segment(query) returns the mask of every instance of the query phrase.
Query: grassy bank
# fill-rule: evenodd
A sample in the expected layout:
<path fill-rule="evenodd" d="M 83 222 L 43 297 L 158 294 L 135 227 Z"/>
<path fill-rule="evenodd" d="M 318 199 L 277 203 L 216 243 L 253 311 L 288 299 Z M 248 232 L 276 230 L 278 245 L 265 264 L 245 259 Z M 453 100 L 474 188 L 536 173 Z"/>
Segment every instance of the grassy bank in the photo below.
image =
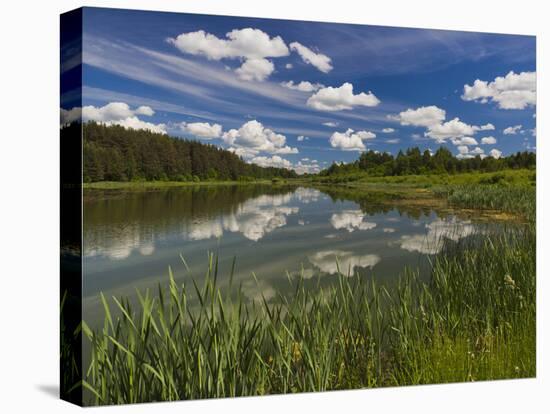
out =
<path fill-rule="evenodd" d="M 267 184 L 271 184 L 272 180 L 256 180 L 252 181 L 200 181 L 196 182 L 188 181 L 137 181 L 133 182 L 113 181 L 107 181 L 88 183 L 83 184 L 83 189 L 114 190 L 118 189 L 127 190 L 134 190 L 151 189 L 177 187 L 204 186 L 235 185 Z"/>
<path fill-rule="evenodd" d="M 311 178 L 311 182 L 328 184 L 373 185 L 391 185 L 413 187 L 423 187 L 428 188 L 433 186 L 450 185 L 481 184 L 524 185 L 534 185 L 536 180 L 536 171 L 527 169 L 513 169 L 494 172 L 477 172 L 450 174 L 433 174 L 413 175 L 391 176 L 374 176 L 359 172 L 360 173 L 343 174 L 324 176 L 316 176 Z"/>
<path fill-rule="evenodd" d="M 405 270 L 396 289 L 387 289 L 360 275 L 339 274 L 333 286 L 313 292 L 305 289 L 301 279 L 291 279 L 295 293 L 274 303 L 247 303 L 237 286 L 232 295 L 220 292 L 216 284 L 218 276 L 216 260 L 211 258 L 205 285 L 190 284 L 178 286 L 171 276 L 169 289 L 141 293 L 139 309 L 132 309 L 126 299 L 105 299 L 105 321 L 103 329 L 93 332 L 85 326 L 84 332 L 92 350 L 85 385 L 91 404 L 105 404 L 281 393 L 529 377 L 535 376 L 535 225 L 510 226 L 497 234 L 480 235 L 446 247 L 434 257 L 431 279 L 424 283 L 413 270 Z M 188 308 L 188 298 L 197 296 L 202 306 L 197 310 Z M 122 316 L 115 319 L 113 309 Z"/>

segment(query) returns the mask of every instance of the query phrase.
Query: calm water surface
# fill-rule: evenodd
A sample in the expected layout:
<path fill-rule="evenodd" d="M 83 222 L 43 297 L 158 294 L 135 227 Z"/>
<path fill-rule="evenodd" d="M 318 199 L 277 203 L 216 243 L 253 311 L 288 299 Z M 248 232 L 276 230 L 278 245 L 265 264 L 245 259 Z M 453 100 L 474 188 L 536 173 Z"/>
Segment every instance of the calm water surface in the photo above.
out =
<path fill-rule="evenodd" d="M 452 215 L 442 215 L 428 208 L 422 210 L 403 207 L 395 207 L 358 200 L 354 196 L 337 197 L 312 188 L 260 186 L 185 187 L 154 191 L 133 192 L 86 190 L 84 208 L 84 318 L 92 322 L 100 318 L 101 310 L 97 293 L 102 292 L 107 296 L 135 296 L 135 289 L 157 288 L 158 284 L 167 284 L 169 266 L 179 281 L 203 278 L 208 265 L 208 251 L 219 255 L 219 281 L 221 286 L 227 284 L 232 263 L 236 256 L 234 283 L 240 283 L 248 300 L 258 300 L 262 294 L 268 299 L 274 298 L 277 291 L 289 289 L 287 271 L 291 278 L 302 273 L 313 290 L 320 283 L 334 282 L 338 264 L 344 273 L 356 271 L 385 280 L 395 280 L 405 265 L 416 268 L 422 273 L 428 273 L 428 257 L 441 249 L 445 242 L 455 242 L 481 231 L 479 225 Z M 189 269 L 182 262 L 180 254 L 184 257 Z M 253 271 L 257 277 L 257 283 L 252 276 Z"/>

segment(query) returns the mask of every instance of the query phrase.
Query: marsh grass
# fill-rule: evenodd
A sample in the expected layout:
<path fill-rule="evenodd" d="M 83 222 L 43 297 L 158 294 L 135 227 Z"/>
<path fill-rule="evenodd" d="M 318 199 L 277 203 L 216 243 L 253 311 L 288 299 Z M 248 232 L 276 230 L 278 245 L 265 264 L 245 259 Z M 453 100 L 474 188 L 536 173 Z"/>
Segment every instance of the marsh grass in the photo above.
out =
<path fill-rule="evenodd" d="M 158 287 L 157 291 L 138 292 L 139 304 L 135 309 L 126 298 L 102 298 L 105 315 L 103 327 L 93 331 L 83 322 L 83 332 L 90 346 L 90 362 L 82 382 L 88 405 L 256 395 L 509 378 L 532 377 L 535 373 L 535 225 L 508 226 L 497 233 L 479 235 L 445 245 L 443 251 L 433 257 L 431 278 L 424 282 L 414 270 L 405 269 L 396 287 L 390 289 L 376 283 L 373 278 L 342 270 L 330 286 L 306 290 L 303 277 L 289 278 L 294 293 L 269 301 L 263 296 L 259 302 L 247 302 L 240 286 L 233 283 L 233 273 L 220 275 L 216 257 L 211 254 L 204 282 L 177 283 L 170 271 L 168 288 Z M 227 276 L 230 287 L 220 288 L 217 280 Z M 189 306 L 191 296 L 198 298 L 199 306 Z"/>

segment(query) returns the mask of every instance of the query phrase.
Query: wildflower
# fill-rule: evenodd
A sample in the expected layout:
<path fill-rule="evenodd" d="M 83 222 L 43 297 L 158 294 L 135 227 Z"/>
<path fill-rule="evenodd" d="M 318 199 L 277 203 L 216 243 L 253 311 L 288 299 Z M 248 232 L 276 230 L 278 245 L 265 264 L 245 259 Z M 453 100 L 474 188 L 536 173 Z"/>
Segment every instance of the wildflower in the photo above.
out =
<path fill-rule="evenodd" d="M 301 348 L 299 343 L 297 342 L 293 342 L 292 347 L 292 353 L 294 361 L 296 362 L 300 360 L 302 355 L 301 352 Z"/>
<path fill-rule="evenodd" d="M 507 287 L 511 289 L 515 289 L 516 287 L 515 281 L 512 278 L 508 273 L 504 278 L 504 282 Z"/>

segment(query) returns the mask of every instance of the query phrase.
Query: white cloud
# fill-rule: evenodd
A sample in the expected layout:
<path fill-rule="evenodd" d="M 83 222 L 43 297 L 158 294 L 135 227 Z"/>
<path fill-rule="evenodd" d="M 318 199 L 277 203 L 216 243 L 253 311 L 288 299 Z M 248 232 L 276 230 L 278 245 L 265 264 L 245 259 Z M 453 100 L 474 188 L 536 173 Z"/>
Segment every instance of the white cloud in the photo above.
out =
<path fill-rule="evenodd" d="M 497 143 L 497 139 L 492 136 L 487 136 L 489 137 L 483 137 L 481 140 L 481 144 L 484 145 L 492 145 Z"/>
<path fill-rule="evenodd" d="M 248 59 L 237 69 L 235 71 L 240 78 L 244 80 L 251 81 L 253 80 L 258 81 L 262 81 L 266 79 L 274 70 L 274 64 L 270 61 L 266 59 L 260 58 L 253 59 Z"/>
<path fill-rule="evenodd" d="M 82 108 L 78 107 L 73 107 L 72 109 L 68 110 L 67 110 L 63 108 L 60 109 L 60 124 L 63 126 L 71 123 L 80 120 L 82 116 Z"/>
<path fill-rule="evenodd" d="M 456 157 L 459 159 L 466 159 L 473 158 L 478 155 L 479 155 L 483 158 L 485 157 L 483 149 L 479 147 L 475 147 L 472 151 L 465 145 L 458 145 L 457 149 L 459 153 Z"/>
<path fill-rule="evenodd" d="M 276 133 L 270 129 L 266 128 L 259 122 L 255 120 L 251 120 L 242 125 L 239 129 L 232 129 L 226 132 L 222 135 L 222 139 L 236 151 L 237 148 L 245 148 L 249 154 L 251 153 L 266 152 L 272 154 L 285 154 L 298 153 L 298 149 L 290 147 L 286 145 L 286 136 Z"/>
<path fill-rule="evenodd" d="M 212 60 L 229 59 L 244 59 L 243 65 L 235 71 L 242 80 L 249 80 L 263 81 L 275 70 L 272 62 L 266 58 L 287 56 L 289 52 L 288 48 L 282 38 L 278 36 L 272 38 L 266 33 L 258 29 L 245 28 L 243 29 L 236 29 L 226 34 L 226 39 L 222 39 L 201 30 L 195 32 L 183 33 L 174 38 L 166 39 L 182 52 L 194 55 L 202 55 Z"/>
<path fill-rule="evenodd" d="M 300 81 L 302 82 L 296 84 L 292 81 L 287 81 L 289 82 L 281 82 L 281 85 L 286 88 L 294 90 L 298 90 L 302 92 L 313 92 L 325 87 L 323 84 L 317 83 L 312 83 L 308 81 Z"/>
<path fill-rule="evenodd" d="M 352 276 L 356 267 L 371 268 L 381 261 L 380 256 L 373 254 L 361 255 L 357 255 L 350 251 L 335 250 L 319 251 L 308 258 L 311 263 L 325 273 L 332 274 L 338 273 L 338 268 L 342 274 Z"/>
<path fill-rule="evenodd" d="M 372 229 L 376 227 L 376 223 L 363 221 L 365 214 L 360 210 L 347 210 L 340 213 L 336 213 L 331 216 L 330 222 L 335 229 L 344 229 L 350 232 L 357 230 L 368 230 Z"/>
<path fill-rule="evenodd" d="M 236 29 L 226 34 L 226 39 L 221 39 L 213 35 L 202 30 L 180 34 L 175 38 L 169 38 L 168 42 L 172 44 L 182 52 L 194 55 L 203 55 L 209 59 L 218 60 L 225 58 L 235 58 L 256 59 L 270 57 L 278 57 L 287 56 L 289 52 L 288 48 L 282 38 L 278 36 L 272 38 L 266 33 L 259 29 L 247 28 L 242 29 Z"/>
<path fill-rule="evenodd" d="M 478 145 L 478 142 L 472 137 L 460 137 L 462 138 L 457 138 L 452 140 L 453 145 L 458 145 L 456 146 L 463 145 Z"/>
<path fill-rule="evenodd" d="M 220 138 L 222 133 L 222 126 L 218 124 L 214 124 L 198 122 L 194 123 L 187 123 L 183 122 L 180 125 L 181 130 L 192 135 L 196 137 L 207 139 Z"/>
<path fill-rule="evenodd" d="M 118 125 L 123 127 L 127 129 L 144 130 L 148 130 L 155 133 L 166 134 L 166 124 L 155 124 L 148 122 L 143 121 L 138 118 L 134 116 L 116 121 L 105 122 L 106 125 Z"/>
<path fill-rule="evenodd" d="M 292 170 L 299 174 L 310 173 L 317 173 L 320 171 L 320 167 L 317 161 L 313 160 L 309 161 L 303 160 L 298 161 L 298 163 L 294 164 L 278 155 L 274 155 L 270 157 L 262 156 L 255 156 L 248 162 L 256 164 L 263 167 L 268 167 L 283 168 L 287 169 Z"/>
<path fill-rule="evenodd" d="M 463 122 L 459 118 L 456 118 L 444 123 L 429 126 L 428 130 L 425 134 L 425 136 L 435 139 L 439 141 L 442 141 L 448 138 L 455 138 L 474 134 L 476 131 L 474 127 Z"/>
<path fill-rule="evenodd" d="M 339 148 L 345 151 L 364 151 L 366 148 L 362 140 L 365 139 L 372 139 L 376 137 L 376 135 L 369 131 L 359 131 L 355 132 L 351 129 L 349 129 L 345 132 L 334 132 L 331 136 L 329 140 L 331 146 L 335 148 Z"/>
<path fill-rule="evenodd" d="M 395 129 L 393 128 L 386 128 L 382 129 L 382 132 L 385 133 L 391 133 L 395 132 Z"/>
<path fill-rule="evenodd" d="M 100 107 L 96 107 L 91 105 L 85 106 L 80 110 L 80 108 L 73 108 L 69 111 L 62 112 L 62 118 L 65 117 L 65 120 L 74 118 L 79 111 L 81 111 L 83 122 L 93 121 L 107 125 L 118 125 L 128 129 L 147 130 L 157 133 L 166 134 L 166 124 L 155 124 L 141 120 L 136 115 L 152 116 L 155 112 L 151 107 L 145 106 L 141 106 L 135 109 L 131 109 L 129 105 L 123 102 L 112 102 Z"/>
<path fill-rule="evenodd" d="M 490 156 L 496 159 L 500 158 L 502 155 L 502 151 L 499 150 L 495 148 L 489 152 L 489 156 Z"/>
<path fill-rule="evenodd" d="M 330 57 L 320 53 L 316 53 L 307 47 L 297 42 L 292 42 L 294 43 L 290 43 L 290 49 L 298 53 L 301 57 L 303 61 L 315 67 L 320 71 L 324 73 L 328 73 L 333 69 Z"/>
<path fill-rule="evenodd" d="M 137 115 L 153 116 L 155 112 L 154 111 L 151 107 L 147 106 L 140 106 L 133 112 Z"/>
<path fill-rule="evenodd" d="M 522 130 L 522 125 L 514 125 L 516 126 L 511 126 L 504 129 L 503 131 L 504 135 L 515 135 Z"/>
<path fill-rule="evenodd" d="M 395 228 L 385 227 L 384 229 L 383 227 L 383 232 L 386 233 L 393 233 L 397 230 Z"/>
<path fill-rule="evenodd" d="M 410 251 L 419 252 L 423 254 L 437 254 L 443 247 L 446 239 L 456 241 L 476 233 L 474 225 L 469 221 L 465 221 L 454 218 L 451 219 L 438 219 L 426 225 L 427 233 L 423 234 L 402 236 L 400 242 L 401 248 Z"/>
<path fill-rule="evenodd" d="M 307 140 L 309 140 L 309 137 L 301 135 L 297 137 L 297 141 L 300 142 Z"/>
<path fill-rule="evenodd" d="M 380 102 L 378 98 L 371 92 L 366 93 L 362 92 L 356 95 L 353 94 L 353 85 L 347 82 L 338 87 L 330 87 L 322 88 L 307 100 L 307 105 L 315 109 L 325 111 L 331 111 L 350 110 L 355 106 L 365 106 L 370 107 L 377 106 Z"/>
<path fill-rule="evenodd" d="M 428 128 L 424 136 L 431 138 L 442 144 L 448 138 L 455 139 L 469 135 L 472 135 L 479 131 L 491 130 L 495 129 L 494 125 L 488 123 L 481 126 L 470 125 L 463 122 L 457 117 L 444 123 L 446 116 L 446 111 L 436 106 L 432 105 L 413 109 L 408 109 L 396 115 L 391 115 L 387 118 L 400 122 L 401 125 L 410 126 L 418 126 Z M 421 137 L 415 134 L 412 138 L 417 139 Z M 461 145 L 461 143 L 455 143 L 455 145 Z"/>
<path fill-rule="evenodd" d="M 115 121 L 131 117 L 137 114 L 143 114 L 144 112 L 148 112 L 150 117 L 154 112 L 151 108 L 142 106 L 135 110 L 131 110 L 128 104 L 121 102 L 111 102 L 102 107 L 88 106 L 83 106 L 82 113 L 83 121 L 94 120 L 92 121 L 103 122 Z"/>
<path fill-rule="evenodd" d="M 290 63 L 287 63 L 285 66 L 286 69 L 292 69 L 293 67 L 294 66 Z"/>
<path fill-rule="evenodd" d="M 491 101 L 497 104 L 500 109 L 525 109 L 526 107 L 536 105 L 536 72 L 522 72 L 518 74 L 511 71 L 504 77 L 496 77 L 494 81 L 490 82 L 476 79 L 471 87 L 469 84 L 464 85 L 464 92 L 462 96 L 462 100 L 484 103 Z"/>
<path fill-rule="evenodd" d="M 393 138 L 395 139 L 387 139 L 385 142 L 389 144 L 396 144 L 400 142 L 401 141 L 397 138 Z"/>
<path fill-rule="evenodd" d="M 310 174 L 314 173 L 318 173 L 321 169 L 316 160 L 306 161 L 308 160 L 301 160 L 291 168 L 297 173 L 300 174 L 308 173 Z"/>
<path fill-rule="evenodd" d="M 277 155 L 274 155 L 270 157 L 263 156 L 259 156 L 252 158 L 250 162 L 258 165 L 264 167 L 271 167 L 291 169 L 293 164 L 289 161 Z"/>
<path fill-rule="evenodd" d="M 535 137 L 536 137 L 537 133 L 536 132 L 536 128 L 534 128 L 530 130 L 532 136 Z"/>
<path fill-rule="evenodd" d="M 339 124 L 336 122 L 324 122 L 322 125 L 329 127 L 337 127 Z"/>
<path fill-rule="evenodd" d="M 479 131 L 491 130 L 495 130 L 495 126 L 493 124 L 489 123 L 486 124 L 481 126 L 474 126 L 474 128 L 476 131 L 481 130 Z"/>
<path fill-rule="evenodd" d="M 457 148 L 457 149 L 459 152 L 459 154 L 463 154 L 463 155 L 468 153 L 469 152 L 469 148 L 467 146 L 463 145 L 459 145 Z"/>
<path fill-rule="evenodd" d="M 240 157 L 244 158 L 245 159 L 249 159 L 255 157 L 258 153 L 258 151 L 249 149 L 248 148 L 240 147 L 234 148 L 236 147 L 229 147 L 227 150 L 234 153 Z"/>
<path fill-rule="evenodd" d="M 389 116 L 389 118 L 398 121 L 403 125 L 408 126 L 416 126 L 429 127 L 440 123 L 446 118 L 446 111 L 433 105 L 432 106 L 420 107 L 416 109 L 408 109 L 395 116 Z"/>
<path fill-rule="evenodd" d="M 194 222 L 190 224 L 187 233 L 187 237 L 192 240 L 202 240 L 212 238 L 217 238 L 223 236 L 224 231 L 235 233 L 240 233 L 246 238 L 253 241 L 258 241 L 267 234 L 277 229 L 286 225 L 288 216 L 299 212 L 299 208 L 286 206 L 292 197 L 285 195 L 263 195 L 258 197 L 248 200 L 242 204 L 233 212 L 214 219 L 201 222 Z"/>

